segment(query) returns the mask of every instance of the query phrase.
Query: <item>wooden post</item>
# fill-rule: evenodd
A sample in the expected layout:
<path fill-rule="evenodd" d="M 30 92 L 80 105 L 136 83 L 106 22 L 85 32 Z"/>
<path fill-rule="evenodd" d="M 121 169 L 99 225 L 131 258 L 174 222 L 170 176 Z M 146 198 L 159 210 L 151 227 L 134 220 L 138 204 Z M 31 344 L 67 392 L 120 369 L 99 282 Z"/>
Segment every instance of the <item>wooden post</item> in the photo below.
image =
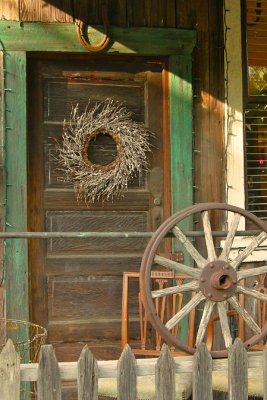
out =
<path fill-rule="evenodd" d="M 0 395 L 1 399 L 8 400 L 20 400 L 20 361 L 19 354 L 15 350 L 14 346 L 10 338 L 7 342 L 0 355 Z"/>
<path fill-rule="evenodd" d="M 156 400 L 175 400 L 175 393 L 176 395 L 175 386 L 175 363 L 168 347 L 166 344 L 163 344 L 160 356 L 156 364 L 155 369 L 155 382 Z"/>
<path fill-rule="evenodd" d="M 248 399 L 248 370 L 247 353 L 245 349 L 241 340 L 237 338 L 234 343 L 229 349 L 228 358 L 228 384 L 229 400 L 243 400 Z"/>
<path fill-rule="evenodd" d="M 267 344 L 266 344 L 263 351 L 263 400 L 267 400 Z"/>
<path fill-rule="evenodd" d="M 61 384 L 59 368 L 52 345 L 46 345 L 41 347 L 40 358 L 37 375 L 37 386 L 38 400 L 61 400 Z"/>
<path fill-rule="evenodd" d="M 87 345 L 83 349 L 77 364 L 77 374 L 78 396 L 78 400 L 98 400 L 98 370 L 97 363 Z"/>
<path fill-rule="evenodd" d="M 193 400 L 213 400 L 212 387 L 212 359 L 210 353 L 208 352 L 206 344 L 201 343 L 198 347 L 196 352 L 193 357 L 192 377 L 193 379 Z"/>
<path fill-rule="evenodd" d="M 136 361 L 134 356 L 131 351 L 130 345 L 125 345 L 124 349 L 120 358 L 118 362 L 117 369 L 117 400 L 137 400 L 137 389 L 136 366 Z"/>

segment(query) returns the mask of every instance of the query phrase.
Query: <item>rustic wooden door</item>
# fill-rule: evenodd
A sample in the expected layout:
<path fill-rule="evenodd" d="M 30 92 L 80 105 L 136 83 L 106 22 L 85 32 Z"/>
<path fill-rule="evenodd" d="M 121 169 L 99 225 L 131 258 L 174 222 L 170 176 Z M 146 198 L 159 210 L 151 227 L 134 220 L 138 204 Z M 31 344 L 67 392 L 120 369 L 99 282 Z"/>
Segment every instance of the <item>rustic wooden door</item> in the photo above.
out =
<path fill-rule="evenodd" d="M 164 60 L 135 58 L 105 57 L 93 57 L 88 55 L 44 58 L 30 57 L 28 61 L 28 176 L 28 227 L 30 231 L 74 232 L 91 231 L 153 231 L 169 213 L 169 191 L 168 110 L 166 73 Z M 31 319 L 48 329 L 48 341 L 56 346 L 59 361 L 75 360 L 84 344 L 88 343 L 97 356 L 103 358 L 118 357 L 114 350 L 120 348 L 122 271 L 139 271 L 140 262 L 147 240 L 143 238 L 101 239 L 58 238 L 45 240 L 33 238 L 29 243 L 30 295 Z M 59 181 L 55 153 L 55 139 L 61 139 L 63 120 L 69 118 L 72 107 L 78 103 L 80 110 L 84 109 L 89 99 L 93 102 L 103 100 L 110 98 L 123 102 L 132 113 L 135 120 L 144 122 L 155 135 L 151 140 L 150 173 L 144 174 L 131 183 L 124 197 L 114 201 L 94 203 L 89 207 L 76 201 L 72 185 Z"/>

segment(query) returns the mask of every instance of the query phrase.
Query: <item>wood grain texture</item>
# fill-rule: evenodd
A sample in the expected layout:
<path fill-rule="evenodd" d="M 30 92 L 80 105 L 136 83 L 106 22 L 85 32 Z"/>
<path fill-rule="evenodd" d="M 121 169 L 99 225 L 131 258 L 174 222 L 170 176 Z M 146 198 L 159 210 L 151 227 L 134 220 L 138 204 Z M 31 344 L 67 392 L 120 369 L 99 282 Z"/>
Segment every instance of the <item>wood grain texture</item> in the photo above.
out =
<path fill-rule="evenodd" d="M 155 388 L 156 400 L 175 400 L 176 396 L 175 395 L 175 364 L 168 347 L 166 344 L 163 344 L 160 356 L 157 361 L 155 368 Z"/>
<path fill-rule="evenodd" d="M 150 208 L 152 195 L 158 195 L 158 185 L 144 177 L 139 184 L 132 185 L 122 200 L 95 204 L 89 207 L 77 202 L 73 192 L 69 190 L 69 186 L 55 185 L 59 171 L 54 171 L 52 185 L 44 174 L 50 175 L 51 169 L 57 166 L 48 166 L 53 155 L 51 148 L 56 146 L 51 137 L 59 138 L 62 133 L 62 122 L 71 104 L 75 103 L 81 99 L 81 108 L 85 103 L 92 94 L 93 100 L 98 100 L 114 91 L 121 101 L 124 97 L 139 120 L 145 120 L 149 128 L 155 133 L 153 139 L 162 150 L 162 78 L 163 61 L 150 62 L 146 59 L 110 59 L 103 63 L 101 57 L 91 57 L 87 55 L 81 57 L 49 59 L 30 59 L 29 73 L 33 75 L 29 87 L 29 94 L 38 97 L 32 105 L 30 115 L 29 155 L 31 189 L 30 224 L 33 230 L 39 226 L 48 231 L 93 230 L 108 232 L 119 229 L 144 232 L 151 228 Z M 100 344 L 103 343 L 103 353 L 108 354 L 108 346 L 120 341 L 121 279 L 122 271 L 133 268 L 137 270 L 147 239 L 124 237 L 118 238 L 64 239 L 60 238 L 45 241 L 43 247 L 39 247 L 41 242 L 32 241 L 30 252 L 32 275 L 33 317 L 43 319 L 39 323 L 48 327 L 48 342 L 66 342 L 65 346 L 61 346 L 61 360 L 69 356 L 68 348 L 83 342 L 98 345 L 98 354 L 100 354 Z M 151 166 L 164 171 L 162 151 L 156 149 L 151 156 Z M 133 319 L 131 322 L 134 341 L 138 338 L 137 300 Z M 91 90 L 92 83 L 101 87 L 106 85 L 108 89 L 104 94 L 101 90 Z M 130 93 L 123 89 L 135 86 L 139 90 Z M 137 299 L 137 289 L 131 299 Z M 66 193 L 71 195 L 66 202 Z M 49 143 L 51 151 L 46 151 Z M 162 199 L 162 208 L 166 199 Z M 118 94 L 118 88 L 123 92 Z"/>
<path fill-rule="evenodd" d="M 27 230 L 27 166 L 26 153 L 27 155 L 26 126 L 26 54 L 23 52 L 7 52 L 5 56 L 6 71 L 5 86 L 6 91 L 5 100 L 6 107 L 9 111 L 6 115 L 5 126 L 6 124 L 6 134 L 5 147 L 6 155 L 5 159 L 6 165 L 6 196 L 5 231 L 18 231 Z M 16 318 L 22 320 L 28 320 L 28 306 L 27 253 L 27 242 L 24 240 L 6 240 L 5 257 L 6 278 L 7 292 L 6 298 L 7 316 L 10 318 Z"/>
<path fill-rule="evenodd" d="M 4 1 L 4 0 L 0 2 L 0 19 L 2 20 L 17 21 L 19 20 L 20 12 L 19 1 L 17 0 L 8 0 Z"/>
<path fill-rule="evenodd" d="M 137 382 L 136 365 L 136 361 L 134 356 L 131 351 L 131 348 L 127 345 L 125 345 L 124 349 L 120 358 L 117 365 L 117 381 L 118 395 L 117 399 L 120 400 L 137 400 L 137 390 L 136 386 Z"/>
<path fill-rule="evenodd" d="M 14 346 L 10 338 L 7 343 L 1 352 L 0 357 L 0 377 L 1 395 L 2 399 L 9 400 L 20 400 L 20 361 L 18 353 L 16 353 Z"/>
<path fill-rule="evenodd" d="M 195 149 L 198 151 L 195 154 L 195 171 L 196 189 L 195 194 L 196 202 L 224 201 L 225 197 L 225 186 L 223 182 L 224 176 L 223 171 L 225 170 L 224 159 L 224 143 L 223 130 L 224 102 L 220 100 L 224 97 L 224 87 L 223 82 L 219 76 L 224 77 L 223 68 L 223 49 L 221 45 L 223 42 L 223 26 L 222 22 L 223 14 L 221 1 L 215 2 L 208 0 L 200 0 L 188 3 L 187 15 L 195 14 L 196 18 L 196 27 L 198 34 L 198 45 L 195 50 L 194 55 L 194 67 L 193 74 L 196 79 L 194 82 L 195 142 Z M 214 223 L 221 224 L 220 218 Z M 209 187 L 215 188 L 209 191 Z M 219 180 L 216 178 L 220 176 Z"/>
<path fill-rule="evenodd" d="M 5 185 L 6 175 L 6 171 L 3 166 L 5 157 L 4 151 L 5 141 L 5 133 L 4 129 L 5 125 L 5 116 L 1 106 L 0 113 L 0 141 L 1 145 L 0 156 L 0 199 L 2 199 L 0 206 L 0 230 L 4 233 L 5 205 L 6 207 L 5 200 L 6 192 Z M 2 282 L 4 274 L 4 240 L 0 240 L 0 281 L 2 285 L 0 292 L 0 317 L 4 317 L 4 307 L 5 289 Z M 5 81 L 5 62 L 4 55 L 3 51 L 0 51 L 0 80 L 2 83 L 2 88 L 3 88 Z M 3 105 L 5 95 L 2 89 L 0 91 L 0 101 Z"/>
<path fill-rule="evenodd" d="M 212 359 L 207 349 L 206 345 L 203 343 L 199 345 L 197 350 L 193 357 L 192 378 L 193 376 L 193 388 L 192 390 L 193 394 L 193 398 L 197 400 L 213 400 L 212 385 Z"/>
<path fill-rule="evenodd" d="M 266 344 L 263 351 L 263 374 L 264 390 L 264 395 L 263 400 L 267 400 L 267 344 Z"/>
<path fill-rule="evenodd" d="M 37 386 L 37 392 L 39 400 L 61 400 L 61 385 L 59 368 L 54 352 L 52 345 L 46 345 L 41 348 L 39 365 L 38 369 Z"/>
<path fill-rule="evenodd" d="M 229 400 L 243 400 L 248 398 L 248 387 L 247 354 L 241 341 L 238 337 L 230 348 L 228 355 L 228 371 L 229 393 Z"/>
<path fill-rule="evenodd" d="M 21 0 L 19 3 L 20 20 L 27 22 L 37 21 L 48 22 L 73 22 L 73 13 L 72 4 L 71 0 L 65 0 L 64 2 L 57 0 L 52 0 L 48 2 L 43 0 Z"/>
<path fill-rule="evenodd" d="M 78 398 L 84 400 L 98 400 L 98 370 L 97 363 L 92 354 L 87 346 L 85 346 L 82 351 L 77 365 L 77 369 L 78 383 L 77 381 L 78 389 Z"/>
<path fill-rule="evenodd" d="M 117 378 L 117 366 L 118 360 L 100 360 L 97 361 L 99 372 L 99 378 Z M 140 376 L 155 375 L 155 368 L 158 358 L 145 358 L 143 359 L 137 359 L 137 375 Z M 77 379 L 77 362 L 59 362 L 60 376 L 62 380 L 73 380 Z M 193 356 L 182 356 L 173 358 L 175 365 L 175 373 L 192 373 L 193 367 Z M 30 364 L 21 364 L 21 379 L 26 382 L 35 381 L 37 377 L 38 364 L 32 363 Z M 247 352 L 248 362 L 248 368 L 262 368 L 262 352 L 253 352 Z M 222 359 L 213 359 L 212 364 L 212 369 L 215 371 L 226 371 L 228 368 L 228 358 Z"/>
<path fill-rule="evenodd" d="M 191 54 L 195 41 L 195 32 L 191 30 L 184 30 L 157 28 L 131 28 L 125 29 L 113 26 L 111 30 L 112 42 L 102 54 L 110 54 L 150 55 L 161 56 L 173 54 Z M 1 38 L 7 50 L 11 50 L 57 52 L 70 52 L 89 53 L 79 42 L 76 29 L 75 24 L 67 23 L 63 24 L 59 23 L 24 23 L 23 28 L 19 25 L 15 23 L 0 21 Z M 99 42 L 102 36 L 102 28 L 97 26 L 91 31 L 92 41 Z"/>

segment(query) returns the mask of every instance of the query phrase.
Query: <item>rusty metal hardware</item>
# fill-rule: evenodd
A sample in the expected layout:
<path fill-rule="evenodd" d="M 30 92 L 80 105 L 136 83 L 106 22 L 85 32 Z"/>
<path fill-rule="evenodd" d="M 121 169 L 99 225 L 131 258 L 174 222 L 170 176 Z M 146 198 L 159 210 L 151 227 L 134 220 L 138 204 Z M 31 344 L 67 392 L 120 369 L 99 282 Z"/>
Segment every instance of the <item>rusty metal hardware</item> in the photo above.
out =
<path fill-rule="evenodd" d="M 248 211 L 223 203 L 204 203 L 188 207 L 168 218 L 157 230 L 149 242 L 143 256 L 140 272 L 140 289 L 142 302 L 150 322 L 162 338 L 170 345 L 193 355 L 196 350 L 196 346 L 190 347 L 173 334 L 173 327 L 180 321 L 179 316 L 183 317 L 202 302 L 206 311 L 206 317 L 199 324 L 203 323 L 202 329 L 197 331 L 198 342 L 202 342 L 213 307 L 220 303 L 220 310 L 224 310 L 226 320 L 221 322 L 222 328 L 227 320 L 227 302 L 233 305 L 237 304 L 235 293 L 238 293 L 238 280 L 242 279 L 242 272 L 237 271 L 239 266 L 267 237 L 267 224 Z M 166 270 L 166 267 L 189 275 L 193 284 L 191 289 L 181 290 L 195 292 L 196 304 L 192 296 L 191 308 L 186 309 L 183 316 L 182 310 L 168 322 L 166 327 L 157 313 L 152 295 L 151 284 L 151 269 L 155 264 L 162 265 Z M 217 256 L 213 242 L 214 234 L 210 225 L 209 216 L 216 210 L 233 213 L 237 222 L 235 227 L 228 230 L 226 253 Z M 171 261 L 166 258 L 163 261 L 159 250 L 163 240 L 168 236 L 172 230 L 176 237 L 195 261 L 197 268 Z M 204 234 L 208 255 L 202 256 L 190 241 L 186 232 L 179 231 L 179 223 L 186 218 L 191 217 L 195 214 L 201 214 L 205 235 Z M 244 217 L 256 227 L 253 244 L 248 246 L 244 250 L 244 258 L 239 256 L 232 262 L 229 258 L 232 243 L 235 236 L 239 236 L 238 228 L 239 216 Z M 261 328 L 256 325 L 255 335 L 244 342 L 244 347 L 249 347 L 267 338 L 267 323 Z M 225 341 L 225 349 L 210 351 L 213 358 L 227 357 L 231 334 L 226 332 Z M 253 326 L 253 318 L 245 311 L 240 313 L 236 307 L 235 311 L 246 318 L 246 322 Z M 255 290 L 251 295 L 266 301 L 267 296 L 257 295 Z M 260 274 L 267 273 L 267 266 L 260 267 Z M 258 275 L 253 267 L 248 276 Z M 247 287 L 244 295 L 252 293 Z M 177 284 L 177 294 L 181 289 Z M 169 295 L 163 291 L 161 296 Z"/>

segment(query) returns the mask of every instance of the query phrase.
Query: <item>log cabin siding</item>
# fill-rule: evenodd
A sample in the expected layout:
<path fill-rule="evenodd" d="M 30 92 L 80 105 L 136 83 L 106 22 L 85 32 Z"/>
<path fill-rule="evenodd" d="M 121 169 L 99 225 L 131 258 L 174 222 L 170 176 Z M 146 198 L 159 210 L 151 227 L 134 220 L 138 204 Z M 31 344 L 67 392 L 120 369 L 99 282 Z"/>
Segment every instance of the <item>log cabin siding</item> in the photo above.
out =
<path fill-rule="evenodd" d="M 224 173 L 225 169 L 224 150 L 224 93 L 223 0 L 176 0 L 111 0 L 107 2 L 110 24 L 122 27 L 173 27 L 189 29 L 196 29 L 198 40 L 193 57 L 193 80 L 194 102 L 193 116 L 194 120 L 194 141 L 195 157 L 194 180 L 196 202 L 215 201 L 225 201 L 225 180 Z M 101 1 L 73 0 L 10 0 L 1 2 L 0 9 L 0 19 L 5 20 L 26 22 L 74 22 L 77 17 L 91 24 L 101 24 Z"/>

